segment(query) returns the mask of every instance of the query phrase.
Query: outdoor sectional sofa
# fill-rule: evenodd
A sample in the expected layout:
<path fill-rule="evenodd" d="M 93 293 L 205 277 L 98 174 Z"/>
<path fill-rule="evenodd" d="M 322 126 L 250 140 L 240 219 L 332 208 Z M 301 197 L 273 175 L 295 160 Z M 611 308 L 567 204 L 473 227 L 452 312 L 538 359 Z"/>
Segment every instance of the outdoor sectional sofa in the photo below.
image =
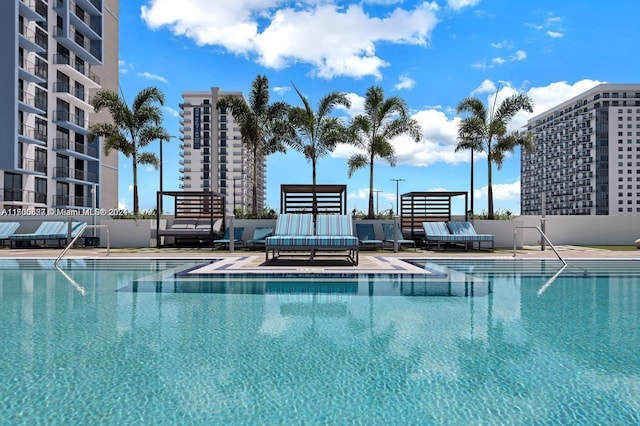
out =
<path fill-rule="evenodd" d="M 473 250 L 474 243 L 478 242 L 478 248 L 480 251 L 482 242 L 490 243 L 493 251 L 495 236 L 488 234 L 477 234 L 473 226 L 470 222 L 461 222 L 454 221 L 450 222 L 423 222 L 422 224 L 425 234 L 425 243 L 428 249 L 434 242 L 439 250 L 442 244 L 454 244 L 463 245 L 466 251 L 470 245 Z"/>
<path fill-rule="evenodd" d="M 358 255 L 359 241 L 353 232 L 352 219 L 350 215 L 328 214 L 320 214 L 316 215 L 315 233 L 312 214 L 281 214 L 278 218 L 273 236 L 266 238 L 265 243 L 266 261 L 269 261 L 270 252 L 274 261 L 280 256 L 280 252 L 310 251 L 310 261 L 314 258 L 318 252 L 331 252 L 346 251 L 348 260 L 354 265 L 358 265 Z"/>

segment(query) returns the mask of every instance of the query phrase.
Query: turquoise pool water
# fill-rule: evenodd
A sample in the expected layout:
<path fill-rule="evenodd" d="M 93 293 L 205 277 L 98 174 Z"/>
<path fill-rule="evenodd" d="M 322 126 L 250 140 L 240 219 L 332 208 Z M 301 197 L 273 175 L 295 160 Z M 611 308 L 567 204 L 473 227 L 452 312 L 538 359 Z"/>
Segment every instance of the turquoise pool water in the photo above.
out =
<path fill-rule="evenodd" d="M 640 424 L 640 265 L 637 261 L 573 262 L 552 282 L 548 282 L 561 267 L 557 261 L 417 261 L 413 263 L 434 272 L 433 278 L 388 275 L 277 277 L 190 277 L 183 273 L 204 261 L 164 260 L 64 260 L 61 265 L 68 278 L 53 267 L 52 261 L 0 259 L 0 424 L 448 424 Z"/>

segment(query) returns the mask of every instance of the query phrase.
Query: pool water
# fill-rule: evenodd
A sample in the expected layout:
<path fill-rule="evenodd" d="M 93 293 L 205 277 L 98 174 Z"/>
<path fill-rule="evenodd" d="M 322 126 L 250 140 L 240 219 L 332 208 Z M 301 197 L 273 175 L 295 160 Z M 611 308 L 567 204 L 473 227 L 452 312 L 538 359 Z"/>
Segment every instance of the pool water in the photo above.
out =
<path fill-rule="evenodd" d="M 447 424 L 640 424 L 640 265 L 637 261 L 573 262 L 549 283 L 561 266 L 558 261 L 412 261 L 432 272 L 431 277 L 391 275 L 319 276 L 207 276 L 183 273 L 209 261 L 161 260 L 63 260 L 60 265 L 68 277 L 54 268 L 52 261 L 0 259 L 0 424 Z"/>

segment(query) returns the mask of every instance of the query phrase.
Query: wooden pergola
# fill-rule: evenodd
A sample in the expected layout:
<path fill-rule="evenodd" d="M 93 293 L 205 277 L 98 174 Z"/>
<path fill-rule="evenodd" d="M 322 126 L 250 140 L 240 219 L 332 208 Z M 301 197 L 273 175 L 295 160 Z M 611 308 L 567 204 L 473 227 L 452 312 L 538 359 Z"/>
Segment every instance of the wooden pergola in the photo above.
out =
<path fill-rule="evenodd" d="M 428 191 L 424 192 L 413 192 L 402 194 L 401 197 L 400 214 L 401 226 L 406 237 L 416 240 L 424 236 L 424 231 L 422 227 L 422 222 L 447 222 L 452 220 L 451 203 L 453 197 L 464 196 L 465 207 L 464 212 L 465 221 L 467 220 L 468 204 L 468 193 L 464 191 Z"/>
<path fill-rule="evenodd" d="M 325 214 L 347 214 L 347 190 L 346 185 L 337 185 L 329 184 L 321 185 L 281 184 L 280 213 L 312 213 L 315 217 L 318 213 Z"/>

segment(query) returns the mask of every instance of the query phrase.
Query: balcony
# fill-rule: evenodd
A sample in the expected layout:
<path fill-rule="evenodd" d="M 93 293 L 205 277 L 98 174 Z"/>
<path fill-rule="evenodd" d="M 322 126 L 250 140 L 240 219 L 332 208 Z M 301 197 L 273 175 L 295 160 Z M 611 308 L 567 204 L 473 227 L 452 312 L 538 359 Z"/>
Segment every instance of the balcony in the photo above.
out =
<path fill-rule="evenodd" d="M 18 93 L 19 109 L 23 111 L 30 113 L 42 115 L 46 115 L 47 106 L 47 102 L 46 97 L 43 96 L 37 97 L 25 91 L 21 91 Z"/>
<path fill-rule="evenodd" d="M 19 78 L 25 81 L 35 83 L 42 84 L 46 83 L 48 76 L 48 71 L 47 67 L 45 63 L 41 63 L 37 65 L 22 58 L 19 65 Z"/>
<path fill-rule="evenodd" d="M 54 151 L 63 151 L 67 154 L 71 155 L 91 161 L 98 159 L 98 146 L 94 143 L 84 143 L 71 141 L 68 137 L 60 137 L 53 140 L 53 147 Z"/>
<path fill-rule="evenodd" d="M 95 73 L 91 72 L 90 66 L 72 59 L 68 55 L 54 54 L 54 64 L 60 66 L 56 68 L 60 68 L 74 78 L 75 80 L 88 87 L 99 88 L 100 86 L 100 78 Z"/>
<path fill-rule="evenodd" d="M 23 124 L 18 127 L 18 138 L 20 142 L 30 144 L 34 144 L 43 146 L 47 146 L 47 139 L 46 128 L 42 130 L 29 126 Z"/>
<path fill-rule="evenodd" d="M 102 32 L 102 17 L 99 10 L 96 12 L 94 8 L 93 14 L 85 10 L 86 4 L 91 4 L 87 2 L 83 5 L 79 7 L 77 1 L 70 0 L 70 14 L 69 12 L 70 21 L 74 27 L 80 30 L 92 38 L 101 38 Z"/>
<path fill-rule="evenodd" d="M 53 198 L 54 207 L 93 207 L 93 203 L 91 197 L 76 196 L 64 195 L 55 195 Z"/>
<path fill-rule="evenodd" d="M 33 30 L 27 26 L 20 22 L 19 27 L 19 45 L 25 49 L 25 50 L 37 53 L 47 53 L 47 36 L 44 34 Z"/>
<path fill-rule="evenodd" d="M 20 15 L 26 18 L 31 21 L 38 22 L 42 22 L 46 21 L 47 9 L 46 4 L 40 0 L 20 0 L 19 3 L 20 11 Z"/>
<path fill-rule="evenodd" d="M 5 188 L 2 193 L 5 202 L 18 202 L 35 205 L 39 204 L 46 205 L 47 201 L 47 194 L 33 191 L 29 190 Z"/>
<path fill-rule="evenodd" d="M 64 110 L 55 110 L 53 113 L 53 121 L 57 124 L 61 126 L 82 134 L 85 135 L 87 134 L 87 129 L 90 123 L 82 115 L 78 115 L 72 114 L 68 111 Z"/>
<path fill-rule="evenodd" d="M 66 167 L 54 167 L 54 178 L 58 180 L 80 181 L 82 182 L 97 183 L 97 177 L 95 173 L 91 173 L 85 170 L 73 169 Z"/>
<path fill-rule="evenodd" d="M 30 174 L 46 175 L 47 169 L 47 162 L 36 161 L 35 159 L 24 157 L 20 157 L 18 167 L 20 171 L 29 173 Z"/>

